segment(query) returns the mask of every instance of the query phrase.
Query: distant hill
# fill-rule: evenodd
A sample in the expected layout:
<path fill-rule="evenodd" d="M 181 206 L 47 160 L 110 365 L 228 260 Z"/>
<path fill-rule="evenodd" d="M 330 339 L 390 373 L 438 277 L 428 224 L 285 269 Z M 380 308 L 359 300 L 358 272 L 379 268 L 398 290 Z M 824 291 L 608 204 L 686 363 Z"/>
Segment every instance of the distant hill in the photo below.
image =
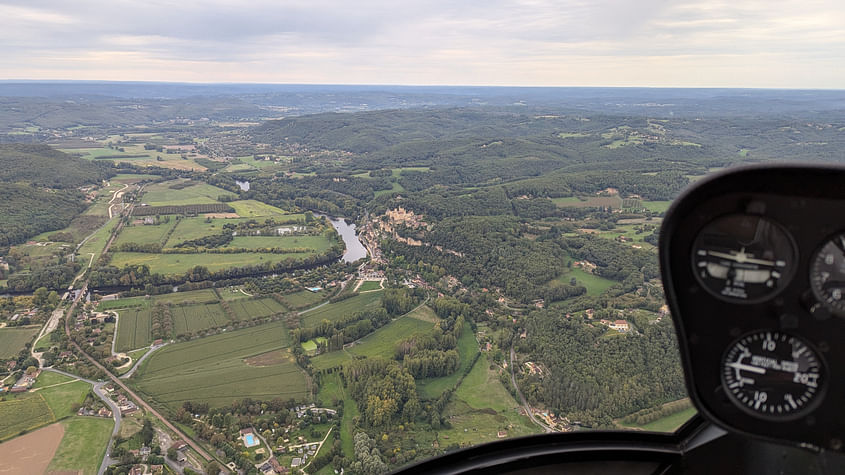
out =
<path fill-rule="evenodd" d="M 56 189 L 76 188 L 84 185 L 98 183 L 107 176 L 108 164 L 96 163 L 71 156 L 44 145 L 18 144 L 0 144 L 0 182 L 7 183 L 24 183 Z"/>

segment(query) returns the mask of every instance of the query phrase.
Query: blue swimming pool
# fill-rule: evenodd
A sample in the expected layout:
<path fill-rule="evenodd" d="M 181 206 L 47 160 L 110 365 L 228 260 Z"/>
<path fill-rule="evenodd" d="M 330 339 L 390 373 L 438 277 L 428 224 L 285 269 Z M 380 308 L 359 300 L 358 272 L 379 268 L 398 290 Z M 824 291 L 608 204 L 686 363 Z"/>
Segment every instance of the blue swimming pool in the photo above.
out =
<path fill-rule="evenodd" d="M 247 434 L 245 435 L 244 436 L 244 440 L 245 446 L 250 447 L 256 445 L 257 445 L 257 441 L 255 440 L 255 436 L 252 434 Z"/>

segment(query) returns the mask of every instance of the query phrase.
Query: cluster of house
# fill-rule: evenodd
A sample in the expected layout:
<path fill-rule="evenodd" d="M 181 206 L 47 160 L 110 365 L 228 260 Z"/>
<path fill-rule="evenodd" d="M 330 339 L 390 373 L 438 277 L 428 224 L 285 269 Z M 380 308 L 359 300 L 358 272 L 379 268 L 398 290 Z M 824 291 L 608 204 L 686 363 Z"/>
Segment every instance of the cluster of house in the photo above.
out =
<path fill-rule="evenodd" d="M 155 475 L 163 473 L 164 469 L 163 465 L 150 465 L 148 466 L 141 464 L 132 467 L 128 473 L 130 475 Z M 147 466 L 150 469 L 147 472 Z M 135 450 L 130 452 L 136 452 Z"/>
<path fill-rule="evenodd" d="M 41 371 L 38 370 L 30 374 L 25 374 L 15 382 L 15 384 L 9 387 L 0 388 L 0 392 L 5 392 L 4 389 L 11 393 L 19 393 L 28 391 L 32 387 Z M 10 372 L 16 366 L 16 362 L 10 362 Z"/>
<path fill-rule="evenodd" d="M 124 416 L 138 411 L 138 406 L 134 402 L 130 400 L 122 393 L 118 393 L 116 397 L 114 396 L 115 388 L 112 384 L 107 384 L 109 385 L 104 386 L 104 390 L 115 400 L 122 415 Z"/>
<path fill-rule="evenodd" d="M 570 423 L 569 419 L 565 417 L 561 418 L 557 417 L 554 413 L 548 411 L 544 411 L 536 409 L 532 409 L 534 416 L 544 421 L 546 425 L 556 430 L 563 432 L 567 432 L 573 430 L 572 424 Z"/>
<path fill-rule="evenodd" d="M 91 416 L 108 418 L 112 418 L 112 412 L 104 406 L 99 409 L 100 410 L 95 410 L 90 408 L 82 407 L 77 411 L 77 416 Z"/>

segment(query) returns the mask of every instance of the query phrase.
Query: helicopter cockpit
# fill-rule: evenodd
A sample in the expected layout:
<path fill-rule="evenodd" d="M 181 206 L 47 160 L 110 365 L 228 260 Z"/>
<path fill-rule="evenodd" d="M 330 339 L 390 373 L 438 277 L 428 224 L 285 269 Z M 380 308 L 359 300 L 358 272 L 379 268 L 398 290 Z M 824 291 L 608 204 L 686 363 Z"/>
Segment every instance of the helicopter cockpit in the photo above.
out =
<path fill-rule="evenodd" d="M 673 434 L 621 431 L 580 431 L 507 440 L 458 451 L 402 470 L 409 473 L 845 473 L 845 344 L 845 285 L 845 166 L 783 164 L 734 168 L 695 183 L 680 196 L 666 214 L 661 230 L 660 259 L 662 279 L 677 334 L 687 390 L 699 414 Z"/>

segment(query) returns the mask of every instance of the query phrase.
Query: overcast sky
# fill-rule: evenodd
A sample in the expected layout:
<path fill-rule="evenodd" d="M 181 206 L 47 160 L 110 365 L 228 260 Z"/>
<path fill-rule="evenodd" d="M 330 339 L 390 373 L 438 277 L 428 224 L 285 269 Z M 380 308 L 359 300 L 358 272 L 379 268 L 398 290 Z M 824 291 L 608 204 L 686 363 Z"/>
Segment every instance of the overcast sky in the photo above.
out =
<path fill-rule="evenodd" d="M 345 84 L 577 86 L 723 86 L 845 89 L 845 0 L 743 0 L 721 1 L 695 0 L 528 0 L 518 1 L 476 0 L 388 1 L 262 0 L 99 1 L 87 0 L 0 0 L 0 79 L 70 79 Z"/>

